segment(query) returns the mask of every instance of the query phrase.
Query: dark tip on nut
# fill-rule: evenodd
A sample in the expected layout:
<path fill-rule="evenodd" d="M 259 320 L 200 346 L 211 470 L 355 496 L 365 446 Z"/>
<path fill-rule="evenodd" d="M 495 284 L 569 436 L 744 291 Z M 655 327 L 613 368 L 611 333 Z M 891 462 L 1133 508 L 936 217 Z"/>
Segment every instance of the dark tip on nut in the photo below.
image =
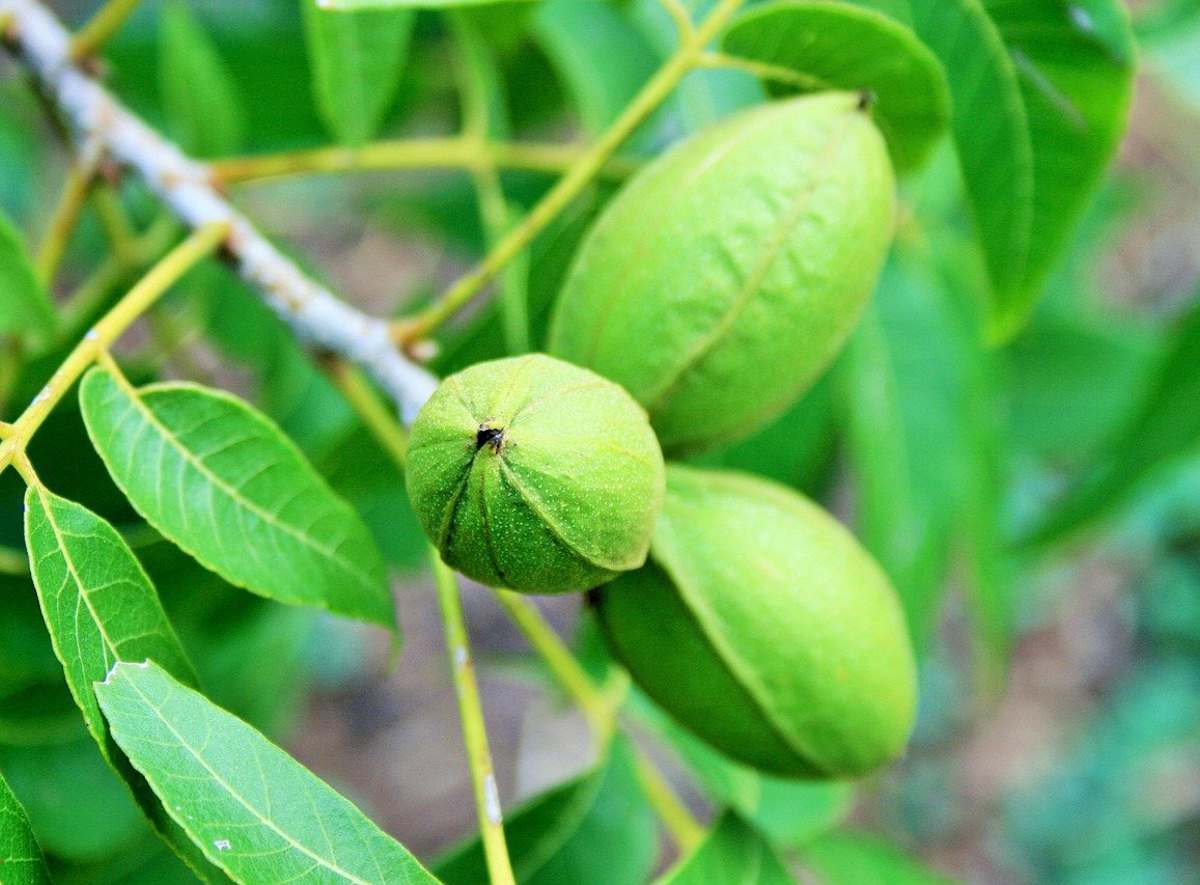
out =
<path fill-rule="evenodd" d="M 859 91 L 858 97 L 858 101 L 856 106 L 859 111 L 867 111 L 872 108 L 876 100 L 875 93 L 870 90 L 864 89 Z"/>
<path fill-rule="evenodd" d="M 499 453 L 504 439 L 504 432 L 502 428 L 496 428 L 485 425 L 480 425 L 475 436 L 475 447 L 477 452 L 486 445 L 490 446 L 495 453 Z"/>

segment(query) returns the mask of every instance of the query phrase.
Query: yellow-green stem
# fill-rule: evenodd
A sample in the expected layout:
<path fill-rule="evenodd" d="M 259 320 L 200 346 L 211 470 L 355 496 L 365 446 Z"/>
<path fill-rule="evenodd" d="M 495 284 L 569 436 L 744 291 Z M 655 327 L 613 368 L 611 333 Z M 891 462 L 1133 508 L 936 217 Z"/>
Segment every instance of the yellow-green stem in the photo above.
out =
<path fill-rule="evenodd" d="M 670 94 L 678 83 L 696 64 L 706 45 L 742 4 L 743 0 L 720 0 L 708 16 L 681 40 L 677 50 L 648 82 L 603 135 L 579 157 L 554 186 L 506 236 L 494 247 L 477 267 L 450 287 L 437 302 L 413 318 L 398 322 L 396 329 L 398 340 L 408 343 L 424 338 L 478 295 L 503 267 L 526 247 L 594 178 L 605 163 L 634 131 Z"/>
<path fill-rule="evenodd" d="M 136 259 L 138 248 L 137 237 L 112 185 L 100 179 L 92 193 L 93 206 L 117 258 L 127 264 L 132 264 Z"/>
<path fill-rule="evenodd" d="M 95 55 L 121 27 L 139 4 L 140 0 L 108 0 L 101 8 L 72 38 L 70 49 L 71 59 L 78 61 Z"/>
<path fill-rule="evenodd" d="M 482 710 L 457 583 L 454 574 L 442 561 L 437 551 L 431 548 L 430 554 L 444 627 L 446 647 L 458 701 L 464 742 L 466 746 L 476 802 L 479 827 L 491 885 L 513 885 L 514 879 L 505 838 L 502 815 Z"/>
<path fill-rule="evenodd" d="M 552 675 L 583 713 L 598 744 L 605 744 L 616 725 L 616 712 L 612 703 L 595 685 L 574 655 L 544 618 L 534 603 L 517 593 L 497 588 L 494 595 L 501 607 L 533 648 L 542 658 Z"/>
<path fill-rule="evenodd" d="M 178 229 L 177 223 L 169 216 L 163 215 L 135 240 L 133 252 L 127 259 L 111 253 L 66 299 L 60 312 L 60 341 L 70 341 L 82 334 L 87 323 L 104 304 L 114 289 L 135 272 L 160 256 L 170 245 Z"/>
<path fill-rule="evenodd" d="M 408 444 L 408 435 L 390 409 L 372 387 L 362 372 L 342 357 L 331 357 L 323 363 L 330 378 L 375 438 L 400 469 L 404 468 Z"/>
<path fill-rule="evenodd" d="M 644 794 L 680 850 L 681 854 L 687 854 L 704 840 L 706 831 L 676 795 L 664 776 L 645 752 L 639 749 L 634 756 L 637 773 Z"/>
<path fill-rule="evenodd" d="M 660 4 L 671 18 L 681 39 L 686 38 L 693 28 L 693 24 L 688 10 L 681 0 L 660 0 Z"/>
<path fill-rule="evenodd" d="M 817 91 L 831 88 L 830 84 L 821 79 L 790 68 L 752 60 L 719 52 L 707 52 L 700 55 L 697 60 L 699 67 L 740 70 L 762 79 L 770 80 L 805 91 Z"/>
<path fill-rule="evenodd" d="M 558 683 L 572 698 L 587 720 L 597 745 L 604 746 L 617 728 L 616 711 L 617 704 L 598 688 L 569 649 L 531 601 L 512 591 L 498 589 L 493 592 L 498 602 L 529 643 L 539 654 Z M 703 839 L 705 830 L 675 794 L 666 779 L 646 753 L 637 747 L 635 754 L 637 773 L 647 799 L 682 852 L 687 852 Z"/>
<path fill-rule="evenodd" d="M 463 112 L 463 137 L 479 142 L 481 161 L 471 171 L 480 217 L 488 249 L 493 248 L 513 225 L 515 213 L 509 206 L 497 168 L 485 150 L 486 140 L 502 121 L 494 119 L 488 80 L 489 50 L 481 35 L 466 15 L 456 14 L 449 18 L 458 43 L 460 59 L 460 89 Z M 500 283 L 500 302 L 506 348 L 509 353 L 522 353 L 529 349 L 527 302 L 528 253 L 524 252 L 504 270 Z"/>
<path fill-rule="evenodd" d="M 460 137 L 426 138 L 377 142 L 353 148 L 336 146 L 282 153 L 220 159 L 209 163 L 215 180 L 225 184 L 305 174 L 410 169 L 474 169 L 483 161 L 496 167 L 558 174 L 578 161 L 587 149 L 570 145 L 510 142 L 486 142 Z M 628 159 L 612 158 L 597 173 L 609 178 L 622 179 L 637 169 L 637 162 Z"/>
<path fill-rule="evenodd" d="M 227 236 L 228 226 L 223 223 L 215 223 L 199 229 L 166 256 L 89 330 L 56 371 L 47 384 L 13 425 L 10 433 L 0 444 L 0 473 L 12 463 L 14 458 L 22 454 L 39 427 L 65 394 L 88 367 L 116 341 L 122 333 L 179 279 L 189 269 L 219 246 Z"/>
<path fill-rule="evenodd" d="M 44 286 L 49 287 L 52 283 L 81 214 L 94 180 L 94 170 L 84 163 L 76 161 L 69 167 L 65 184 L 37 253 L 35 264 L 37 275 Z"/>

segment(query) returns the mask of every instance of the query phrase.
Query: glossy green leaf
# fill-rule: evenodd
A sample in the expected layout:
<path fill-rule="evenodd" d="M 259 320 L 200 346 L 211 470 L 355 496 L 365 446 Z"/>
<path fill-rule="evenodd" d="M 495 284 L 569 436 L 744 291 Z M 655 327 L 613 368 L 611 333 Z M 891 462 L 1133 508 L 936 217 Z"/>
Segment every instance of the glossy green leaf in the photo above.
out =
<path fill-rule="evenodd" d="M 312 86 L 320 116 L 336 139 L 347 144 L 361 144 L 376 134 L 395 96 L 407 57 L 414 16 L 413 11 L 397 8 L 342 12 L 333 11 L 314 0 L 301 0 L 304 16 L 304 30 L 312 71 Z"/>
<path fill-rule="evenodd" d="M 91 685 L 103 679 L 117 661 L 140 662 L 151 658 L 185 681 L 195 684 L 195 673 L 163 610 L 154 586 L 124 540 L 111 525 L 84 507 L 61 498 L 42 487 L 30 485 L 25 500 L 27 546 L 43 614 L 71 690 L 95 738 L 104 747 L 107 730 Z"/>
<path fill-rule="evenodd" d="M 641 885 L 651 872 L 656 854 L 656 838 L 652 813 L 641 793 L 631 749 L 624 739 L 616 739 L 607 760 L 593 770 L 543 793 L 506 815 L 505 832 L 516 878 L 523 885 L 554 885 L 569 882 L 573 885 Z M 453 850 L 434 867 L 440 879 L 450 885 L 474 885 L 488 880 L 482 846 L 476 838 Z M 595 862 L 600 855 L 605 859 L 601 865 Z"/>
<path fill-rule="evenodd" d="M 51 334 L 55 326 L 55 315 L 49 299 L 34 270 L 21 234 L 4 213 L 0 210 L 0 335 L 16 335 L 31 334 L 36 340 L 43 340 Z"/>
<path fill-rule="evenodd" d="M 699 847 L 658 880 L 659 885 L 708 885 L 715 882 L 724 885 L 788 885 L 794 881 L 771 845 L 752 827 L 734 813 L 727 812 L 719 820 Z"/>
<path fill-rule="evenodd" d="M 175 832 L 112 742 L 92 685 L 104 678 L 116 662 L 155 659 L 181 679 L 195 684 L 195 673 L 168 620 L 152 583 L 124 540 L 111 525 L 84 507 L 57 496 L 40 486 L 30 486 L 25 499 L 26 540 L 38 597 L 57 657 L 61 661 L 70 691 L 104 757 L 125 780 L 157 830 L 187 858 L 189 845 Z M 187 860 L 202 871 L 204 860 L 193 855 Z"/>
<path fill-rule="evenodd" d="M 1200 372 L 1200 306 L 1198 302 L 1181 321 L 1171 338 L 1146 390 L 1118 431 L 1089 461 L 1082 473 L 1041 521 L 1029 529 L 1021 541 L 1027 545 L 1047 545 L 1087 527 L 1125 501 L 1141 481 L 1156 469 L 1195 451 L 1200 444 Z"/>
<path fill-rule="evenodd" d="M 396 621 L 381 557 L 361 519 L 329 487 L 273 423 L 235 397 L 189 384 L 159 384 L 136 390 L 107 371 L 94 368 L 81 384 L 80 398 L 89 433 L 115 481 L 152 526 L 231 583 L 284 603 L 316 607 L 392 627 Z"/>
<path fill-rule="evenodd" d="M 51 882 L 42 852 L 35 838 L 25 811 L 4 780 L 0 776 L 0 876 L 5 885 L 34 885 Z"/>
<path fill-rule="evenodd" d="M 950 116 L 949 95 L 943 69 L 935 56 L 910 30 L 882 13 L 827 0 L 777 0 L 751 9 L 733 22 L 723 38 L 723 47 L 730 54 L 793 72 L 809 83 L 807 89 L 837 89 L 867 91 L 874 97 L 873 115 L 887 142 L 896 169 L 904 171 L 921 163 L 944 130 Z"/>
<path fill-rule="evenodd" d="M 154 663 L 118 664 L 96 691 L 114 737 L 169 811 L 211 861 L 241 882 L 277 882 L 301 879 L 381 883 L 437 882 L 408 851 L 385 834 L 348 801 L 256 731 L 179 682 Z"/>
<path fill-rule="evenodd" d="M 885 881 L 891 885 L 949 885 L 953 880 L 931 870 L 904 854 L 901 850 L 873 836 L 846 832 L 830 833 L 805 847 L 802 857 L 805 868 L 817 874 L 822 881 L 844 885 L 873 885 Z"/>
<path fill-rule="evenodd" d="M 1115 152 L 1127 120 L 1132 94 L 1134 67 L 1134 44 L 1127 13 L 1118 0 L 1091 0 L 1080 4 L 1050 3 L 1043 0 L 984 0 L 988 14 L 993 18 L 1017 72 L 1032 149 L 1033 190 L 1030 243 L 1018 287 L 1010 292 L 1001 286 L 993 319 L 994 332 L 1005 337 L 1023 324 Z"/>
<path fill-rule="evenodd" d="M 988 272 L 999 304 L 1021 287 L 1030 248 L 1034 193 L 1034 162 L 1028 120 L 1017 71 L 1000 34 L 978 0 L 909 0 L 914 30 L 938 56 L 946 71 L 952 103 L 951 127 Z"/>
<path fill-rule="evenodd" d="M 207 157 L 233 154 L 241 147 L 244 128 L 244 117 L 236 84 L 210 37 L 183 0 L 173 0 L 162 8 L 160 15 L 160 87 L 168 123 L 173 135 L 184 149 L 197 156 Z"/>

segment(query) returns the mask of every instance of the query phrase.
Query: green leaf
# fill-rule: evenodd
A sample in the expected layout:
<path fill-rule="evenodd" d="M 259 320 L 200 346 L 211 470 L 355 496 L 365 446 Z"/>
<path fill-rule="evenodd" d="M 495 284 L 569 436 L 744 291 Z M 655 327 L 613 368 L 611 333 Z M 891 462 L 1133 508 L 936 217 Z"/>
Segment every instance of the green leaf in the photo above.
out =
<path fill-rule="evenodd" d="M 168 620 L 152 583 L 126 543 L 110 524 L 80 505 L 64 499 L 39 486 L 29 486 L 25 501 L 26 537 L 34 579 L 44 617 L 72 693 L 95 739 L 105 750 L 107 730 L 91 685 L 103 679 L 117 661 L 139 662 L 152 658 L 180 678 L 194 684 L 197 677 Z"/>
<path fill-rule="evenodd" d="M 40 342 L 51 336 L 56 324 L 54 310 L 48 297 L 38 278 L 30 260 L 21 234 L 4 213 L 0 210 L 0 335 L 30 335 Z"/>
<path fill-rule="evenodd" d="M 315 0 L 301 0 L 304 16 L 304 30 L 312 71 L 312 87 L 320 115 L 335 138 L 350 145 L 361 144 L 375 136 L 395 96 L 407 55 L 414 18 L 414 12 L 399 8 L 371 9 L 355 12 L 338 12 L 325 8 Z"/>
<path fill-rule="evenodd" d="M 1021 287 L 1030 248 L 1034 193 L 1034 161 L 1028 120 L 1017 73 L 1000 34 L 978 0 L 909 0 L 914 29 L 939 58 L 946 69 L 952 104 L 951 126 L 967 191 L 996 302 L 996 311 Z"/>
<path fill-rule="evenodd" d="M 322 5 L 326 10 L 347 11 L 371 9 L 449 9 L 463 7 L 538 2 L 538 0 L 326 0 Z"/>
<path fill-rule="evenodd" d="M 635 709 L 669 740 L 716 804 L 728 806 L 776 844 L 793 846 L 801 844 L 841 823 L 849 813 L 853 803 L 854 789 L 853 784 L 833 781 L 809 782 L 773 777 L 732 761 L 678 726 L 640 693 L 635 693 Z"/>
<path fill-rule="evenodd" d="M 233 154 L 241 147 L 244 128 L 244 116 L 235 82 L 211 39 L 185 2 L 173 0 L 161 9 L 159 25 L 160 30 L 159 59 L 160 87 L 167 118 L 172 133 L 183 148 L 196 156 L 211 157 Z"/>
<path fill-rule="evenodd" d="M 743 71 L 723 68 L 698 68 L 687 73 L 664 103 L 665 113 L 669 117 L 663 128 L 669 132 L 694 133 L 733 113 L 764 101 L 766 94 L 759 79 Z M 679 46 L 679 29 L 660 0 L 638 0 L 632 6 L 632 15 L 635 23 L 656 51 L 659 63 L 665 63 Z M 693 4 L 690 11 L 694 19 L 712 7 L 709 3 Z"/>
<path fill-rule="evenodd" d="M 0 776 L 0 869 L 5 885 L 32 885 L 51 882 L 41 850 L 33 833 L 26 812 L 11 791 L 4 779 Z"/>
<path fill-rule="evenodd" d="M 460 55 L 463 72 L 462 96 L 464 128 L 496 140 L 510 138 L 508 102 L 504 81 L 483 29 L 476 18 L 464 13 L 450 15 L 450 21 Z M 506 352 L 511 355 L 529 352 L 529 250 L 523 250 L 500 272 L 498 300 L 501 306 Z M 493 171 L 476 171 L 474 179 L 480 218 L 489 249 L 494 248 L 506 233 L 521 221 L 521 208 L 507 200 L 500 177 Z"/>
<path fill-rule="evenodd" d="M 1127 13 L 1117 0 L 1089 0 L 1085 4 L 1049 3 L 1044 0 L 985 0 L 986 9 L 995 21 L 1017 73 L 1027 121 L 1033 164 L 1031 238 L 1019 285 L 1010 292 L 1001 287 L 992 326 L 997 334 L 1006 337 L 1023 324 L 1074 230 L 1113 155 L 1124 131 L 1132 96 L 1135 48 Z"/>
<path fill-rule="evenodd" d="M 234 396 L 183 383 L 153 385 L 136 390 L 104 369 L 92 369 L 81 384 L 80 399 L 89 433 L 114 479 L 145 519 L 164 535 L 229 582 L 280 602 L 316 607 L 394 627 L 395 617 L 382 560 L 367 530 L 353 510 L 335 494 L 298 451 L 268 419 Z"/>
<path fill-rule="evenodd" d="M 1200 302 L 1196 302 L 1173 334 L 1144 395 L 1118 430 L 1087 463 L 1087 467 L 1045 517 L 1021 538 L 1021 545 L 1039 546 L 1051 544 L 1087 527 L 1125 501 L 1142 480 L 1158 468 L 1196 451 L 1200 441 L 1200 371 Z"/>
<path fill-rule="evenodd" d="M 907 28 L 882 13 L 826 0 L 780 0 L 753 8 L 733 22 L 723 38 L 723 48 L 730 54 L 797 73 L 803 81 L 810 81 L 805 90 L 836 89 L 868 91 L 874 96 L 873 116 L 887 140 L 895 167 L 902 172 L 920 164 L 943 132 L 950 116 L 949 94 L 942 67 L 930 50 Z"/>
<path fill-rule="evenodd" d="M 822 477 L 834 454 L 832 399 L 827 375 L 783 414 L 750 437 L 725 449 L 703 455 L 695 459 L 695 463 L 748 471 L 767 477 L 801 490 L 812 491 Z"/>
<path fill-rule="evenodd" d="M 884 881 L 892 885 L 947 885 L 954 880 L 928 869 L 893 846 L 876 837 L 846 832 L 828 834 L 806 847 L 803 853 L 804 866 L 818 875 L 822 881 L 835 882 L 839 885 L 872 885 Z"/>
<path fill-rule="evenodd" d="M 641 793 L 630 746 L 623 738 L 615 739 L 607 760 L 589 772 L 543 793 L 505 816 L 505 833 L 517 881 L 527 885 L 555 885 L 568 882 L 577 885 L 641 885 L 652 871 L 657 851 L 653 816 Z M 439 877 L 449 885 L 471 885 L 487 881 L 486 865 L 480 841 L 476 838 L 453 850 L 434 867 Z M 602 856 L 605 862 L 597 864 L 596 857 Z"/>
<path fill-rule="evenodd" d="M 1002 352 L 1007 374 L 1006 396 L 1010 401 L 1008 434 L 1020 449 L 1056 464 L 1072 464 L 1101 445 L 1127 416 L 1129 403 L 1139 398 L 1159 356 L 1157 337 L 1126 319 L 1091 318 L 1060 312 L 1039 311 L 1037 318 Z"/>
<path fill-rule="evenodd" d="M 769 843 L 753 828 L 734 813 L 728 811 L 719 820 L 707 837 L 696 850 L 658 880 L 659 885 L 707 885 L 712 882 L 727 885 L 788 885 L 794 881 Z"/>
<path fill-rule="evenodd" d="M 579 2 L 575 0 L 549 0 L 540 6 L 534 18 L 533 34 L 538 44 L 548 57 L 562 80 L 585 129 L 590 135 L 599 135 L 614 121 L 657 68 L 656 57 L 650 45 L 617 8 L 605 2 Z"/>
<path fill-rule="evenodd" d="M 969 472 L 964 421 L 969 405 L 967 368 L 972 356 L 965 348 L 975 340 L 953 314 L 949 293 L 913 257 L 897 254 L 887 264 L 876 297 L 851 341 L 841 364 L 841 401 L 849 460 L 856 484 L 858 525 L 865 545 L 879 560 L 899 592 L 918 653 L 926 646 L 940 605 L 950 547 Z"/>
<path fill-rule="evenodd" d="M 115 739 L 170 812 L 210 860 L 239 882 L 275 882 L 310 877 L 321 880 L 342 879 L 355 882 L 437 882 L 405 848 L 382 832 L 353 805 L 259 733 L 181 683 L 151 661 L 141 665 L 119 663 L 96 690 Z"/>
<path fill-rule="evenodd" d="M 111 525 L 85 508 L 51 493 L 43 487 L 30 485 L 25 498 L 26 541 L 38 597 L 57 657 L 61 661 L 69 688 L 102 755 L 128 783 L 134 795 L 164 838 L 193 864 L 203 871 L 204 860 L 186 854 L 189 846 L 170 825 L 111 739 L 92 686 L 105 677 L 116 661 L 142 661 L 153 657 L 182 679 L 195 683 L 195 673 L 165 614 L 151 581 L 125 542 Z"/>

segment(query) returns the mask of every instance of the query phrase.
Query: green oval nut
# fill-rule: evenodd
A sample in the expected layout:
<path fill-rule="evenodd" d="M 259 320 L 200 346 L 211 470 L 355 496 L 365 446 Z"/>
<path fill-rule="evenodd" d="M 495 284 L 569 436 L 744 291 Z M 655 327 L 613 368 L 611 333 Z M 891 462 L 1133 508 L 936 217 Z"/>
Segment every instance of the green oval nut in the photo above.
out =
<path fill-rule="evenodd" d="M 916 704 L 915 663 L 899 601 L 882 571 L 845 528 L 818 506 L 783 486 L 745 475 L 672 466 L 667 469 L 667 493 L 647 565 L 614 581 L 597 593 L 598 616 L 606 642 L 643 690 L 684 726 L 732 758 L 773 774 L 791 777 L 855 777 L 866 773 L 901 754 L 913 727 Z"/>
<path fill-rule="evenodd" d="M 576 256 L 557 305 L 547 350 L 617 381 L 646 407 L 664 450 L 670 455 L 696 451 L 749 434 L 795 401 L 832 359 L 853 327 L 877 279 L 893 230 L 894 182 L 886 146 L 857 94 L 826 93 L 760 106 L 722 122 L 667 152 L 633 179 L 602 213 Z"/>
<path fill-rule="evenodd" d="M 643 409 L 619 386 L 591 372 L 542 354 L 482 362 L 445 379 L 417 416 L 412 428 L 406 471 L 408 492 L 419 521 L 447 564 L 479 582 L 526 592 L 551 593 L 588 589 L 644 563 L 665 487 L 662 453 Z"/>

